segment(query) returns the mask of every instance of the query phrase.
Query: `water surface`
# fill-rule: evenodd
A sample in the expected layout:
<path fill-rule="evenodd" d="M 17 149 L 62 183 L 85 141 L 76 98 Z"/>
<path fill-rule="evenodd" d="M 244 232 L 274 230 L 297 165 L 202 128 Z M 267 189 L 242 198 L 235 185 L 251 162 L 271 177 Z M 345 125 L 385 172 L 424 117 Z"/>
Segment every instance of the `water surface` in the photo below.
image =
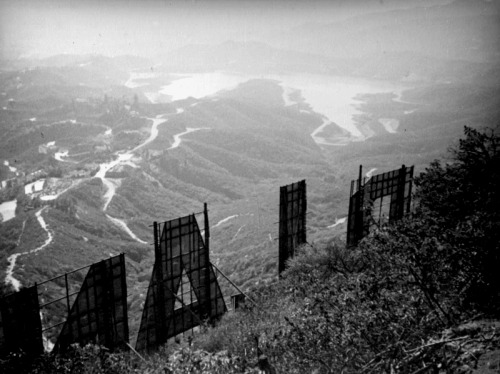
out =
<path fill-rule="evenodd" d="M 403 89 L 408 87 L 400 83 L 371 79 L 357 78 L 312 74 L 274 75 L 240 75 L 222 72 L 192 74 L 181 78 L 162 88 L 159 93 L 170 96 L 173 101 L 185 99 L 189 97 L 201 98 L 215 94 L 223 90 L 233 89 L 239 84 L 252 79 L 270 79 L 278 81 L 283 88 L 283 98 L 285 105 L 293 105 L 294 101 L 290 97 L 290 93 L 299 90 L 305 102 L 316 112 L 323 115 L 327 119 L 348 131 L 357 140 L 365 140 L 365 135 L 357 128 L 354 117 L 362 112 L 358 108 L 360 102 L 356 98 L 359 94 L 392 92 L 399 97 Z"/>

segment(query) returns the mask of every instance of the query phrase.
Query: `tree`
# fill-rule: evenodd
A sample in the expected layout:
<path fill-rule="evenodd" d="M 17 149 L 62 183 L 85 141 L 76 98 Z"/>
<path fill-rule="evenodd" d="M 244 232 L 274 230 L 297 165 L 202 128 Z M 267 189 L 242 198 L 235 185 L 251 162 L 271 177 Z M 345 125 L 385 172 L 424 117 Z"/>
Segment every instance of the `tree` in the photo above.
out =
<path fill-rule="evenodd" d="M 487 311 L 497 310 L 500 306 L 500 278 L 497 273 L 500 266 L 500 162 L 499 136 L 491 129 L 482 132 L 465 126 L 465 138 L 460 140 L 458 147 L 451 149 L 452 161 L 443 166 L 439 161 L 435 161 L 416 179 L 418 208 L 414 218 L 420 220 L 426 232 L 436 234 L 433 238 L 435 243 L 432 247 L 439 255 L 427 253 L 427 260 L 431 258 L 436 270 L 441 272 L 442 286 L 454 284 L 454 292 L 460 293 L 466 303 Z M 426 258 L 420 248 L 421 259 Z"/>
<path fill-rule="evenodd" d="M 487 132 L 481 132 L 465 126 L 465 138 L 460 140 L 458 148 L 450 150 L 455 161 L 444 166 L 436 159 L 416 181 L 419 191 L 418 196 L 420 206 L 429 213 L 447 217 L 447 221 L 451 226 L 480 212 L 486 212 L 490 214 L 497 214 L 499 205 L 498 187 L 500 180 L 500 168 L 499 137 L 491 129 Z"/>

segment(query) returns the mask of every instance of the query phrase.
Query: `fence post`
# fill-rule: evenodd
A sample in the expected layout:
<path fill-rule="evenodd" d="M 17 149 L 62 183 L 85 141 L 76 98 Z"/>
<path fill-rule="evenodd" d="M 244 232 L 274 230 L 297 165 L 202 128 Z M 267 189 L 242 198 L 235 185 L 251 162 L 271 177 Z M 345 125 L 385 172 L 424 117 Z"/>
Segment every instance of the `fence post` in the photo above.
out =
<path fill-rule="evenodd" d="M 356 244 L 360 241 L 364 234 L 364 194 L 363 187 L 362 165 L 359 166 L 358 189 L 358 197 L 356 201 L 355 225 L 354 230 L 355 242 Z"/>
<path fill-rule="evenodd" d="M 407 197 L 406 208 L 406 212 L 409 213 L 411 212 L 411 206 L 412 194 L 413 174 L 414 170 L 414 166 L 411 166 L 410 169 L 410 173 L 409 177 L 410 181 L 409 183 Z M 405 197 L 406 195 L 406 183 L 405 185 Z"/>
<path fill-rule="evenodd" d="M 158 303 L 157 304 L 157 308 L 154 309 L 155 317 L 156 322 L 159 322 L 160 328 L 156 330 L 156 341 L 162 341 L 163 337 L 167 334 L 166 327 L 166 323 L 165 302 L 164 297 L 165 295 L 163 281 L 163 263 L 161 250 L 160 245 L 158 238 L 158 224 L 156 221 L 153 223 L 154 231 L 155 262 L 156 270 L 156 282 L 158 295 L 157 296 Z"/>
<path fill-rule="evenodd" d="M 129 331 L 128 316 L 127 293 L 126 271 L 125 262 L 125 254 L 121 252 L 120 256 L 120 260 L 121 274 L 123 275 L 121 279 L 121 284 L 122 294 L 125 295 L 122 306 L 123 314 L 123 322 L 125 326 L 123 339 L 125 344 L 129 346 Z"/>
<path fill-rule="evenodd" d="M 67 311 L 67 322 L 69 329 L 69 333 L 72 338 L 73 338 L 72 323 L 71 316 L 71 312 L 70 299 L 69 292 L 68 275 L 66 272 L 64 276 L 65 278 L 66 297 Z"/>
<path fill-rule="evenodd" d="M 100 341 L 100 344 L 102 344 L 109 348 L 114 349 L 114 330 L 113 315 L 111 311 L 111 305 L 113 298 L 110 294 L 112 289 L 112 279 L 110 282 L 108 271 L 105 260 L 101 260 L 96 266 L 101 274 L 101 295 L 102 299 L 101 301 L 102 305 L 99 306 L 102 312 L 104 323 L 97 335 L 100 336 L 103 332 L 104 338 L 104 342 Z M 97 290 L 96 284 L 93 285 Z"/>
<path fill-rule="evenodd" d="M 210 236 L 210 228 L 208 216 L 208 210 L 207 203 L 204 203 L 204 221 L 205 239 L 205 245 L 208 251 L 209 251 L 210 245 L 209 246 Z"/>
<path fill-rule="evenodd" d="M 303 191 L 303 198 L 301 201 L 300 211 L 303 219 L 302 220 L 302 226 L 301 231 L 299 235 L 300 240 L 299 238 L 300 243 L 298 244 L 303 244 L 307 242 L 307 228 L 306 230 L 307 224 L 307 189 L 306 180 L 302 180 L 299 185 L 303 188 L 300 189 Z M 300 220 L 300 216 L 299 219 L 297 220 Z"/>
<path fill-rule="evenodd" d="M 403 164 L 399 172 L 398 188 L 397 193 L 397 217 L 394 217 L 398 220 L 402 218 L 403 218 L 405 209 L 405 203 L 404 199 L 405 195 L 406 171 L 406 168 L 404 164 Z"/>
<path fill-rule="evenodd" d="M 212 316 L 211 299 L 210 264 L 210 259 L 209 255 L 210 249 L 210 227 L 209 223 L 207 203 L 204 203 L 204 218 L 205 240 L 205 288 L 206 290 L 205 295 L 206 299 L 206 303 L 205 307 L 208 314 L 208 318 L 211 320 Z"/>
<path fill-rule="evenodd" d="M 287 254 L 288 234 L 289 236 L 287 223 L 288 221 L 287 192 L 287 188 L 288 187 L 284 186 L 280 188 L 280 201 L 279 224 L 279 259 L 278 270 L 279 276 L 285 269 L 285 263 L 288 253 Z"/>

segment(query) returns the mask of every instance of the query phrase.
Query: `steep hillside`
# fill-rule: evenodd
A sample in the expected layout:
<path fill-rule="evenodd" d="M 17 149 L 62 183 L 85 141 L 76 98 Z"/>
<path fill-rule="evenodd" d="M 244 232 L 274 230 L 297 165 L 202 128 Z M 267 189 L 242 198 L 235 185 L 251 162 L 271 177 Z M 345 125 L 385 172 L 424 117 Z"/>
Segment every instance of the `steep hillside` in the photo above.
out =
<path fill-rule="evenodd" d="M 150 225 L 152 221 L 170 219 L 200 210 L 202 201 L 209 203 L 213 225 L 227 217 L 238 215 L 216 228 L 212 239 L 214 253 L 220 253 L 219 263 L 225 272 L 235 275 L 238 284 L 247 286 L 258 279 L 253 270 L 252 261 L 265 264 L 265 277 L 273 277 L 276 252 L 278 186 L 307 178 L 309 206 L 308 224 L 311 241 L 326 239 L 332 231 L 329 227 L 346 214 L 349 181 L 355 177 L 358 165 L 363 164 L 366 169 L 388 170 L 403 164 L 423 165 L 442 153 L 444 146 L 457 137 L 463 125 L 473 122 L 479 127 L 491 126 L 499 115 L 495 105 L 499 90 L 486 84 L 452 84 L 428 85 L 404 92 L 400 99 L 388 94 L 366 94 L 359 97 L 361 114 L 357 122 L 377 134 L 364 142 L 354 142 L 347 146 L 319 146 L 310 135 L 323 123 L 323 118 L 315 112 L 300 110 L 302 104 L 284 105 L 282 88 L 277 81 L 251 80 L 234 89 L 201 99 L 190 99 L 170 104 L 149 104 L 105 97 L 84 102 L 68 102 L 57 112 L 33 112 L 34 120 L 30 120 L 21 108 L 2 111 L 6 132 L 2 140 L 3 158 L 15 161 L 17 168 L 24 171 L 26 183 L 30 172 L 44 170 L 40 177 L 54 177 L 50 184 L 55 193 L 68 189 L 65 195 L 78 212 L 65 224 L 59 225 L 65 246 L 78 248 L 83 243 L 69 232 L 74 225 L 92 230 L 100 222 L 101 254 L 118 253 L 121 249 L 120 240 L 141 247 L 140 243 L 105 215 L 122 220 L 140 240 L 147 242 L 151 236 Z M 116 188 L 116 193 L 103 214 L 105 186 L 97 187 L 98 179 L 93 178 L 101 163 L 115 159 L 117 153 L 144 143 L 151 132 L 151 121 L 143 115 L 162 115 L 166 122 L 158 124 L 158 137 L 133 152 L 132 163 L 117 166 L 106 173 Z M 390 133 L 379 122 L 380 117 L 398 121 L 397 131 Z M 41 155 L 40 147 L 55 141 L 56 150 Z M 66 149 L 70 156 L 55 160 L 57 149 Z M 92 195 L 94 206 L 89 214 L 85 201 Z M 59 259 L 76 265 L 80 261 L 63 256 Z M 19 205 L 30 214 L 30 203 Z M 15 242 L 20 225 L 10 239 Z M 97 259 L 99 250 L 87 259 Z M 78 188 L 70 187 L 81 180 Z M 239 256 L 248 251 L 249 257 Z M 190 128 L 197 131 L 185 133 Z"/>
<path fill-rule="evenodd" d="M 307 222 L 309 243 L 323 244 L 336 235 L 343 239 L 347 209 L 350 180 L 356 178 L 359 164 L 366 170 L 388 171 L 403 165 L 417 165 L 417 170 L 442 153 L 468 123 L 480 128 L 498 123 L 498 88 L 491 82 L 499 76 L 493 68 L 459 82 L 404 84 L 406 88 L 392 93 L 359 93 L 353 105 L 358 109 L 353 122 L 365 137 L 365 141 L 355 141 L 348 131 L 315 110 L 300 87 L 289 87 L 277 79 L 249 79 L 238 85 L 200 98 L 189 97 L 171 102 L 155 103 L 144 95 L 162 84 L 162 79 L 181 79 L 173 74 L 164 72 L 158 79 L 148 75 L 147 85 L 135 86 L 137 79 L 144 84 L 141 70 L 127 71 L 118 69 L 110 78 L 114 82 L 97 82 L 117 65 L 108 60 L 71 60 L 62 66 L 52 63 L 39 69 L 4 72 L 0 77 L 7 85 L 0 117 L 3 135 L 0 141 L 1 175 L 5 184 L 0 191 L 1 202 L 17 200 L 16 217 L 0 224 L 0 277 L 7 280 L 6 289 L 14 287 L 11 276 L 24 287 L 121 252 L 128 254 L 131 314 L 138 317 L 150 275 L 153 258 L 151 225 L 153 221 L 164 221 L 200 211 L 204 202 L 209 203 L 212 259 L 239 287 L 246 289 L 276 280 L 279 187 L 303 179 L 307 181 L 308 211 Z M 83 78 L 93 80 L 88 86 L 76 85 Z M 313 136 L 326 124 L 320 139 Z M 33 191 L 34 183 L 43 186 L 41 191 Z M 94 76 L 91 69 L 93 63 L 99 74 Z"/>
<path fill-rule="evenodd" d="M 129 283 L 135 285 L 130 291 L 131 315 L 138 317 L 142 300 L 149 281 L 153 259 L 151 224 L 200 211 L 203 202 L 209 203 L 212 232 L 212 259 L 240 285 L 247 288 L 262 276 L 269 279 L 275 278 L 278 186 L 308 177 L 312 195 L 328 186 L 324 180 L 332 171 L 319 148 L 309 135 L 320 121 L 317 115 L 300 113 L 283 107 L 281 87 L 274 81 L 253 81 L 217 98 L 199 100 L 195 106 L 184 106 L 179 101 L 175 112 L 171 106 L 140 104 L 129 103 L 106 97 L 85 102 L 66 103 L 78 113 L 86 108 L 86 116 L 73 118 L 54 113 L 49 119 L 36 111 L 37 119 L 12 126 L 8 137 L 3 138 L 4 158 L 15 162 L 18 174 L 14 179 L 18 202 L 16 218 L 1 224 L 3 274 L 9 288 L 13 278 L 22 286 L 33 284 L 122 252 L 127 254 Z M 158 111 L 166 121 L 159 120 L 157 137 L 149 141 L 154 121 L 141 116 L 143 112 Z M 42 191 L 31 194 L 25 191 L 24 184 L 44 179 Z M 50 289 L 49 293 L 55 298 L 63 289 Z M 182 135 L 187 128 L 203 128 L 198 131 Z M 111 164 L 117 165 L 102 174 L 103 165 Z M 118 162 L 120 155 L 129 155 L 126 161 Z M 323 212 L 332 207 L 317 205 Z M 237 216 L 228 222 L 223 219 L 233 215 Z M 31 252 L 43 244 L 43 250 Z M 132 322 L 132 334 L 138 328 Z M 315 212 L 314 202 L 309 208 Z M 44 229 L 38 216 L 44 220 Z"/>
<path fill-rule="evenodd" d="M 500 195 L 497 188 L 500 183 L 498 133 L 490 129 L 483 132 L 465 127 L 465 136 L 449 155 L 453 162 L 433 161 L 417 179 L 417 203 L 412 214 L 398 222 L 382 226 L 374 230 L 355 247 L 346 249 L 345 244 L 333 239 L 328 246 L 305 245 L 300 248 L 295 258 L 290 260 L 282 278 L 251 286 L 250 299 L 236 311 L 227 314 L 214 326 L 202 326 L 201 332 L 175 341 L 144 357 L 132 351 L 111 353 L 100 346 L 72 347 L 66 355 L 45 355 L 32 362 L 17 354 L 4 361 L 7 371 L 66 372 L 66 368 L 122 373 L 133 371 L 188 373 L 216 372 L 221 373 L 332 373 L 341 372 L 394 373 L 434 372 L 475 374 L 497 372 L 500 348 L 498 312 L 500 307 L 498 265 Z M 264 264 L 255 262 L 257 273 Z"/>

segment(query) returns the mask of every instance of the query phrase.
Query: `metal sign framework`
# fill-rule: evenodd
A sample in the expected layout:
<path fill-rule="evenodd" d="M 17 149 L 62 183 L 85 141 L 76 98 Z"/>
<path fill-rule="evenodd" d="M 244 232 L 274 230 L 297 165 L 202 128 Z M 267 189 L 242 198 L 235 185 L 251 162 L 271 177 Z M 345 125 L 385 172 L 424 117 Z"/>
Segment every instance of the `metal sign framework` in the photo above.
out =
<path fill-rule="evenodd" d="M 400 219 L 410 211 L 414 166 L 408 168 L 403 165 L 400 169 L 395 170 L 370 177 L 362 177 L 362 169 L 361 165 L 359 179 L 351 181 L 351 186 L 347 232 L 347 246 L 355 245 L 364 237 L 368 235 L 371 225 L 379 225 L 386 221 L 392 222 Z M 384 197 L 389 197 L 389 203 L 384 203 Z"/>
<path fill-rule="evenodd" d="M 69 313 L 55 346 L 55 351 L 64 351 L 70 344 L 77 343 L 84 345 L 91 342 L 101 344 L 112 350 L 127 344 L 129 339 L 127 304 L 127 291 L 124 254 L 119 255 L 91 265 L 76 299 Z"/>
<path fill-rule="evenodd" d="M 58 339 L 53 350 L 62 352 L 72 343 L 86 344 L 91 343 L 103 345 L 112 350 L 128 345 L 129 336 L 127 302 L 127 289 L 125 269 L 125 255 L 121 255 L 65 273 L 13 294 L 0 298 L 0 356 L 20 350 L 35 355 L 43 352 L 43 338 Z M 205 243 L 202 237 L 194 215 L 155 225 L 155 251 L 156 259 L 141 322 L 137 345 L 139 349 L 152 349 L 165 342 L 170 338 L 206 322 L 213 322 L 228 310 L 219 285 L 219 275 L 239 292 L 236 305 L 240 306 L 245 298 L 255 305 L 238 287 L 209 260 L 209 238 L 208 211 L 205 203 Z M 64 296 L 45 300 L 62 289 Z M 76 282 L 82 285 L 77 290 Z"/>
<path fill-rule="evenodd" d="M 0 357 L 5 356 L 12 352 L 17 352 L 22 351 L 29 356 L 35 356 L 41 354 L 43 351 L 42 329 L 40 317 L 40 309 L 38 299 L 38 291 L 37 284 L 31 287 L 23 289 L 18 292 L 8 295 L 0 299 Z"/>
<path fill-rule="evenodd" d="M 307 209 L 306 188 L 306 182 L 303 180 L 292 184 L 280 187 L 279 234 L 279 258 L 278 271 L 280 275 L 285 269 L 287 260 L 293 257 L 295 252 L 295 248 L 301 244 L 306 243 L 306 213 Z"/>
<path fill-rule="evenodd" d="M 168 341 L 168 339 L 202 324 L 205 321 L 212 321 L 223 315 L 227 310 L 214 270 L 209 259 L 209 232 L 207 208 L 205 203 L 205 228 L 206 244 L 203 240 L 194 214 L 169 221 L 162 224 L 154 223 L 155 251 L 155 263 L 144 307 L 136 345 L 138 351 L 151 350 Z"/>
<path fill-rule="evenodd" d="M 62 351 L 74 342 L 85 344 L 91 342 L 100 344 L 112 349 L 128 344 L 129 337 L 127 307 L 127 291 L 124 254 L 72 271 L 16 293 L 0 298 L 0 356 L 20 350 L 35 356 L 43 351 L 42 332 L 63 326 L 56 344 L 56 350 Z M 166 342 L 170 338 L 202 324 L 206 321 L 212 322 L 228 311 L 214 270 L 228 278 L 209 262 L 209 231 L 207 207 L 205 203 L 205 243 L 202 237 L 194 214 L 159 224 L 154 222 L 155 262 L 143 312 L 136 346 L 137 350 L 150 350 Z M 368 233 L 371 225 L 383 222 L 382 210 L 388 206 L 388 220 L 393 221 L 401 218 L 410 211 L 414 167 L 406 168 L 403 164 L 402 168 L 368 178 L 362 178 L 362 167 L 359 179 L 351 183 L 347 239 L 348 245 L 354 245 Z M 280 187 L 279 251 L 279 273 L 284 270 L 288 259 L 294 256 L 295 247 L 306 242 L 306 217 L 307 205 L 305 180 Z M 67 319 L 43 329 L 40 318 L 41 309 L 66 300 Z M 66 296 L 39 305 L 39 286 L 53 281 L 56 287 L 65 287 Z M 77 292 L 72 292 L 67 276 L 89 267 L 82 288 Z M 233 300 L 235 308 L 246 296 L 231 282 L 240 292 Z M 389 197 L 389 203 L 384 203 L 384 197 Z"/>
<path fill-rule="evenodd" d="M 79 343 L 83 345 L 91 342 L 103 345 L 112 350 L 127 344 L 129 339 L 127 307 L 127 295 L 124 253 L 91 265 L 83 267 L 45 281 L 15 293 L 0 298 L 0 356 L 21 350 L 27 354 L 35 356 L 43 353 L 43 333 L 54 332 L 58 336 L 54 351 L 64 351 L 70 344 Z M 54 314 L 61 310 L 62 301 L 66 304 L 66 318 L 62 317 L 63 321 L 43 328 L 41 318 L 43 310 L 50 309 Z M 65 288 L 65 296 L 51 300 L 42 304 L 39 303 L 40 289 L 47 288 L 47 284 Z M 67 277 L 88 268 L 89 269 L 80 289 L 78 292 L 71 292 L 72 286 Z M 61 280 L 65 280 L 62 285 L 58 284 Z M 62 325 L 62 331 L 58 331 Z"/>

